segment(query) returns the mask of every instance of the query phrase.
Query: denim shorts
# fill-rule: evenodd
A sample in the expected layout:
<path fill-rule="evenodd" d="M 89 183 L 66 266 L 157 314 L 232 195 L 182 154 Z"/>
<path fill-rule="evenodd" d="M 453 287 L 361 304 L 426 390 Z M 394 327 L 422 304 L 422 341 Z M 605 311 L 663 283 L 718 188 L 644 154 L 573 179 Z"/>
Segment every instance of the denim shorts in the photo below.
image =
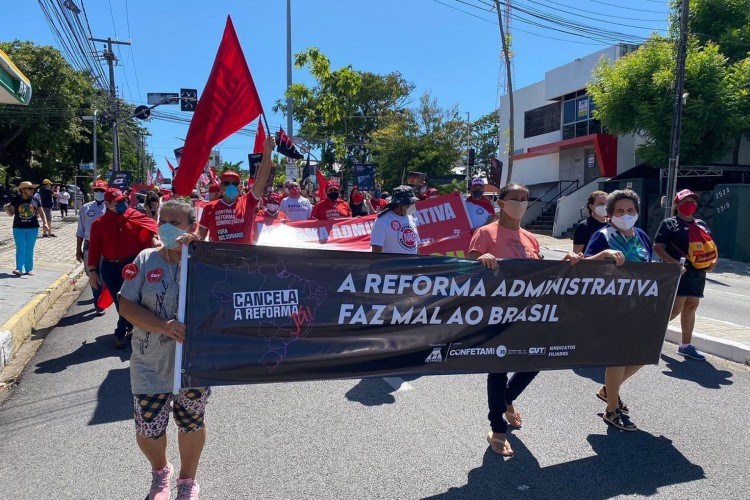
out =
<path fill-rule="evenodd" d="M 706 272 L 702 270 L 698 270 L 688 266 L 686 271 L 680 278 L 677 293 L 677 297 L 688 297 L 703 298 L 706 281 Z"/>

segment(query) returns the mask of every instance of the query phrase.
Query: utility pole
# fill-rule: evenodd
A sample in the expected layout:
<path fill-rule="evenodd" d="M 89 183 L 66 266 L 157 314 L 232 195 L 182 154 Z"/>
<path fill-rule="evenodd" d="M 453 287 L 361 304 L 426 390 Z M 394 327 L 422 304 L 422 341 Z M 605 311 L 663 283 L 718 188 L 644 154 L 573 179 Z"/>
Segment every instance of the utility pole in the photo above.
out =
<path fill-rule="evenodd" d="M 286 4 L 287 8 L 287 41 L 287 90 L 288 92 L 292 84 L 292 64 L 291 33 L 291 0 L 287 0 Z M 289 137 L 293 137 L 293 102 L 291 97 L 287 97 L 287 128 Z"/>
<path fill-rule="evenodd" d="M 680 34 L 677 57 L 676 78 L 674 93 L 673 114 L 671 132 L 666 199 L 664 205 L 666 218 L 670 217 L 674 198 L 676 191 L 679 163 L 681 132 L 681 124 L 684 101 L 685 73 L 685 68 L 687 53 L 689 6 L 689 0 L 681 0 Z"/>
<path fill-rule="evenodd" d="M 109 68 L 109 106 L 110 118 L 112 122 L 113 162 L 113 171 L 120 171 L 118 126 L 117 122 L 119 115 L 119 105 L 114 77 L 114 65 L 117 60 L 112 49 L 112 44 L 123 45 L 131 45 L 130 41 L 125 42 L 117 40 L 112 40 L 112 38 L 100 39 L 91 37 L 90 40 L 96 42 L 103 42 L 108 44 L 103 54 L 103 58 L 107 61 Z"/>
<path fill-rule="evenodd" d="M 513 89 L 511 71 L 511 61 L 509 49 L 509 33 L 506 33 L 506 27 L 509 27 L 510 17 L 510 0 L 506 0 L 508 9 L 506 16 L 507 26 L 505 25 L 501 11 L 501 6 L 499 0 L 495 0 L 495 6 L 497 13 L 502 45 L 503 54 L 506 68 L 507 84 L 507 93 L 509 101 L 509 131 L 508 154 L 508 167 L 506 181 L 506 185 L 511 182 L 513 163 L 515 126 L 514 128 L 514 104 Z"/>
<path fill-rule="evenodd" d="M 92 129 L 93 139 L 93 174 L 92 174 L 94 183 L 97 179 L 97 118 L 99 110 L 94 110 L 93 115 L 85 116 L 84 115 L 82 119 L 85 121 L 92 121 L 93 125 L 93 131 Z"/>

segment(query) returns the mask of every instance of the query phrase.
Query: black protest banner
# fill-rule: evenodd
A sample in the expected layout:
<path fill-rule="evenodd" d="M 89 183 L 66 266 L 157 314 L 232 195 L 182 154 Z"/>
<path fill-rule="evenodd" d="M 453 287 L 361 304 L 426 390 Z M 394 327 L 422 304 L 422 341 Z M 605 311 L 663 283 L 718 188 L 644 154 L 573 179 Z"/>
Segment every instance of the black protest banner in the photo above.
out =
<path fill-rule="evenodd" d="M 564 262 L 503 260 L 496 274 L 471 260 L 429 256 L 408 256 L 196 242 L 190 245 L 186 297 L 187 338 L 182 353 L 182 383 L 184 387 L 409 374 L 434 374 L 524 371 L 657 363 L 679 277 L 678 265 L 652 263 L 615 265 L 610 261 L 587 261 L 574 266 Z"/>

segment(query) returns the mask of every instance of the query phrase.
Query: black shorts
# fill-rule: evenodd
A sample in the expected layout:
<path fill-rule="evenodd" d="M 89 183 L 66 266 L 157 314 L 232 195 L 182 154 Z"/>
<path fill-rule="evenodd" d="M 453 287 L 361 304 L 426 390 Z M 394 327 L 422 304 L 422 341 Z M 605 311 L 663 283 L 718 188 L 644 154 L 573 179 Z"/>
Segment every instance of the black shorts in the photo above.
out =
<path fill-rule="evenodd" d="M 702 270 L 698 270 L 691 267 L 687 267 L 687 271 L 681 276 L 678 287 L 677 294 L 678 297 L 690 297 L 703 298 L 706 280 L 706 272 Z"/>

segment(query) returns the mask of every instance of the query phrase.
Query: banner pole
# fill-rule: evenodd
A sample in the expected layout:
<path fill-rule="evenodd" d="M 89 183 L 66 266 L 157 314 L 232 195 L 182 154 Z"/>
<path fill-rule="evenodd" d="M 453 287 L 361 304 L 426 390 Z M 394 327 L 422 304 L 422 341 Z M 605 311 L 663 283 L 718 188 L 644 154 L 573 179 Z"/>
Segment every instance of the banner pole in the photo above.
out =
<path fill-rule="evenodd" d="M 271 134 L 272 133 L 269 127 L 265 113 L 261 113 L 261 116 L 267 132 L 267 134 Z"/>
<path fill-rule="evenodd" d="M 183 245 L 180 268 L 180 284 L 177 317 L 178 321 L 184 324 L 185 322 L 186 306 L 187 284 L 188 252 L 188 245 Z M 173 393 L 177 395 L 181 387 L 182 365 L 183 343 L 175 342 L 175 357 L 173 381 Z"/>

